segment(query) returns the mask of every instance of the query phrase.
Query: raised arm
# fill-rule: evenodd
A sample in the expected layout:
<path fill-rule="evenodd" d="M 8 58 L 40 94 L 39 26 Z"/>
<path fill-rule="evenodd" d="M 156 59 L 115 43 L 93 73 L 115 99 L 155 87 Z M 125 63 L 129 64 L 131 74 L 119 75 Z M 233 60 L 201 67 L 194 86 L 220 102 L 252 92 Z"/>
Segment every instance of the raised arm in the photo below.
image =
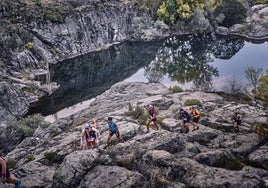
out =
<path fill-rule="evenodd" d="M 97 123 L 95 119 L 93 121 L 93 126 L 96 130 L 97 128 Z"/>
<path fill-rule="evenodd" d="M 81 135 L 81 140 L 80 141 L 82 147 L 84 139 L 85 130 L 83 128 Z"/>

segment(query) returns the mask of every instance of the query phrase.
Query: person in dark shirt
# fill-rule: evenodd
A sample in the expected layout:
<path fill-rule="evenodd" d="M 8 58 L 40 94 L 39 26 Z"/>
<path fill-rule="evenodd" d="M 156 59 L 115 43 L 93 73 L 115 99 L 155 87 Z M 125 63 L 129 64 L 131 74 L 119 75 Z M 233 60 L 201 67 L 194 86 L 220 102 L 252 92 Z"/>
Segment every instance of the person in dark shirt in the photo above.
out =
<path fill-rule="evenodd" d="M 232 117 L 232 119 L 234 127 L 233 127 L 235 132 L 239 132 L 240 130 L 241 121 L 241 117 L 236 111 Z"/>
<path fill-rule="evenodd" d="M 179 111 L 180 114 L 179 119 L 182 119 L 183 121 L 183 126 L 185 129 L 187 134 L 189 131 L 189 125 L 188 124 L 190 123 L 191 117 L 189 113 L 183 109 L 181 108 Z"/>

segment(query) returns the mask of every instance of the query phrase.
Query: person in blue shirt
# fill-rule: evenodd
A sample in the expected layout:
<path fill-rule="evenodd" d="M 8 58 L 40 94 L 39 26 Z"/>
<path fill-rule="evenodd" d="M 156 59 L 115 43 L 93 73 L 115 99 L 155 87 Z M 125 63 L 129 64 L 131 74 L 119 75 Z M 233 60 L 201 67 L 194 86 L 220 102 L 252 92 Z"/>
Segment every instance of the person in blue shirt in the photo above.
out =
<path fill-rule="evenodd" d="M 115 134 L 117 137 L 119 142 L 122 142 L 123 141 L 120 135 L 118 127 L 114 121 L 113 121 L 112 117 L 108 117 L 108 121 L 109 133 L 107 140 L 107 145 L 109 145 L 110 140 L 113 135 Z"/>

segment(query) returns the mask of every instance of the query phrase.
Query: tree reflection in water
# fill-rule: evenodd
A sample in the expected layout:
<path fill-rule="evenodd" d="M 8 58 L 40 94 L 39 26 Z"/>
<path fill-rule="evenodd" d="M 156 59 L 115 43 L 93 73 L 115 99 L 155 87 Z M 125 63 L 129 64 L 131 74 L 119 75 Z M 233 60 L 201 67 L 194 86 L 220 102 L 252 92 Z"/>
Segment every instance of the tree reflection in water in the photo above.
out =
<path fill-rule="evenodd" d="M 234 55 L 242 48 L 244 44 L 244 40 L 236 37 L 223 37 L 199 36 L 192 36 L 188 35 L 183 37 L 174 37 L 166 39 L 166 40 L 157 52 L 155 60 L 145 67 L 145 76 L 149 82 L 160 82 L 163 77 L 166 73 L 171 81 L 176 81 L 179 83 L 184 84 L 188 82 L 192 82 L 195 90 L 204 91 L 208 91 L 213 89 L 212 80 L 213 82 L 213 77 L 218 77 L 219 75 L 217 68 L 213 67 L 214 58 L 227 59 L 231 58 Z"/>
<path fill-rule="evenodd" d="M 242 48 L 244 44 L 243 40 L 238 38 L 202 36 L 191 36 L 189 35 L 180 37 L 172 37 L 165 40 L 152 41 L 148 42 L 138 42 L 130 41 L 115 45 L 107 49 L 91 53 L 78 57 L 66 60 L 50 66 L 51 80 L 59 84 L 60 88 L 50 96 L 44 97 L 37 102 L 31 104 L 31 108 L 29 114 L 38 113 L 42 113 L 42 115 L 47 115 L 55 113 L 62 109 L 70 107 L 81 102 L 92 98 L 102 93 L 116 83 L 125 80 L 139 70 L 145 68 L 145 76 L 149 82 L 161 82 L 164 76 L 167 75 L 171 81 L 176 81 L 182 84 L 192 82 L 196 90 L 208 91 L 212 89 L 212 85 L 213 77 L 219 76 L 219 72 L 212 64 L 214 58 L 229 59 Z"/>

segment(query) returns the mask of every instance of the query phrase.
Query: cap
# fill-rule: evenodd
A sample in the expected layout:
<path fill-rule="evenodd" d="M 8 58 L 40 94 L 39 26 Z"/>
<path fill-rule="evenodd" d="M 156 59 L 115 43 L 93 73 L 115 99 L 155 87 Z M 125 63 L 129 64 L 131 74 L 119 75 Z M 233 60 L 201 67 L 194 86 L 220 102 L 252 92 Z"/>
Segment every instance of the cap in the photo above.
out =
<path fill-rule="evenodd" d="M 111 121 L 112 119 L 112 117 L 108 117 L 108 121 Z"/>
<path fill-rule="evenodd" d="M 153 108 L 153 106 L 151 105 L 148 106 L 149 108 Z"/>
<path fill-rule="evenodd" d="M 90 127 L 91 126 L 87 123 L 85 123 L 84 126 L 85 129 Z"/>

